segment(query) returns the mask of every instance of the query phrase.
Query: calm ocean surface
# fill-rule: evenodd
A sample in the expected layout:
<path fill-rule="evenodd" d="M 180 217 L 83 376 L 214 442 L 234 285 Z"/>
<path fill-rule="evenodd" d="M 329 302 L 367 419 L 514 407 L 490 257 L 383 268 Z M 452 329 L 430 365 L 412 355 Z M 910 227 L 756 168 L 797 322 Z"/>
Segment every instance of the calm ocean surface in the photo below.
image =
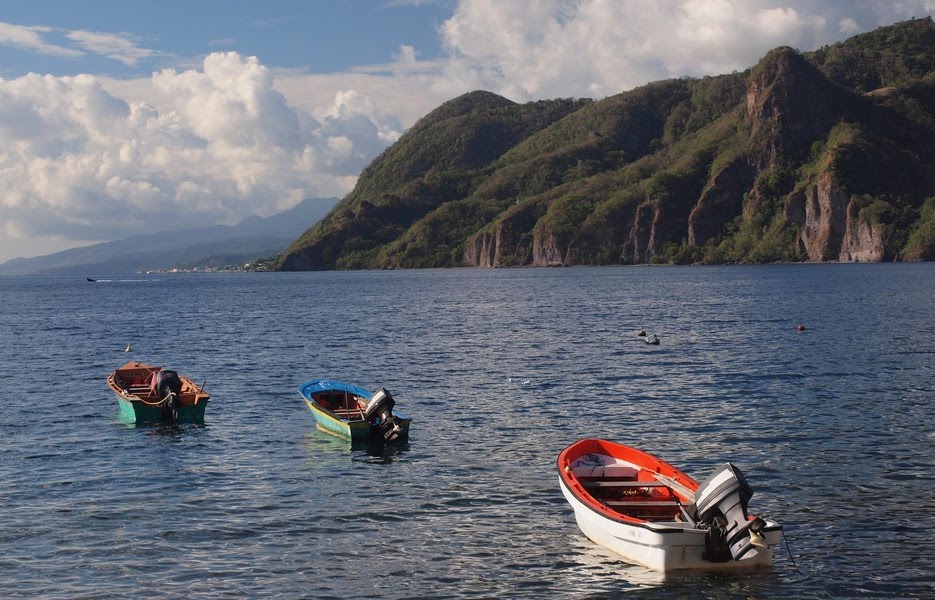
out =
<path fill-rule="evenodd" d="M 91 283 L 82 278 L 0 278 L 0 597 L 406 597 L 589 598 L 631 594 L 664 598 L 759 598 L 932 597 L 935 593 L 935 309 L 935 263 L 908 264 L 594 268 L 129 276 Z M 755 490 L 750 509 L 782 522 L 794 561 L 782 547 L 771 569 L 729 573 L 690 573 L 666 578 L 618 558 L 583 537 L 559 489 L 554 462 L 561 449 L 581 437 L 601 437 L 639 446 L 701 479 L 724 460 L 738 464 Z M 372 389 L 385 385 L 414 422 L 409 446 L 383 451 L 357 449 L 317 431 L 296 387 L 317 376 L 347 380 Z M 203 382 L 211 395 L 204 427 L 133 427 L 122 424 L 104 378 L 129 358 L 166 366 Z M 641 327 L 660 336 L 661 346 L 648 346 L 634 335 Z"/>

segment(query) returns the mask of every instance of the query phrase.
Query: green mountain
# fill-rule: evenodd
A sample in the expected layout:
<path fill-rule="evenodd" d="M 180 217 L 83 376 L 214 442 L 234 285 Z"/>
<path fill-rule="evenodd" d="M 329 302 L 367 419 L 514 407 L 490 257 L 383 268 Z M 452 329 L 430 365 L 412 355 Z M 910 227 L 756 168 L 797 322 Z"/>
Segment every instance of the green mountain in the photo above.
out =
<path fill-rule="evenodd" d="M 712 77 L 660 81 L 598 101 L 566 99 L 519 104 L 487 92 L 473 92 L 443 104 L 421 120 L 363 172 L 355 189 L 289 247 L 279 263 L 283 270 L 595 264 L 935 260 L 935 24 L 928 18 L 898 23 L 807 54 L 778 47 L 745 72 Z"/>

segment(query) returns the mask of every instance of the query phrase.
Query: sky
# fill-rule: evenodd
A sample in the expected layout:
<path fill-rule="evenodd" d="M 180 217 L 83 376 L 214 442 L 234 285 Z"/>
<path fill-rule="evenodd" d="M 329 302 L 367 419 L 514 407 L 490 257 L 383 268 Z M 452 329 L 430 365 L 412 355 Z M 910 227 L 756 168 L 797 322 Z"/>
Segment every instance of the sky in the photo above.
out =
<path fill-rule="evenodd" d="M 718 75 L 748 68 L 773 47 L 785 45 L 806 51 L 909 18 L 935 15 L 935 0 L 454 0 L 242 1 L 32 0 L 0 4 L 0 262 L 146 233 L 234 223 L 250 215 L 268 216 L 292 207 L 304 198 L 342 196 L 351 191 L 361 170 L 425 114 L 451 98 L 476 89 L 492 91 L 517 102 L 563 97 L 598 99 L 667 77 Z"/>

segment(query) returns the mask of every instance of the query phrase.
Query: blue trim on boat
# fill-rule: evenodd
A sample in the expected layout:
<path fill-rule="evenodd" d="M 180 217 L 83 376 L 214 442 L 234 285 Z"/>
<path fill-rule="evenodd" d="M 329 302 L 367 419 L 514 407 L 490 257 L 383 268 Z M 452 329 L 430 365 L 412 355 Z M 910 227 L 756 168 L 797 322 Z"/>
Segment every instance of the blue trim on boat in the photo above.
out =
<path fill-rule="evenodd" d="M 330 391 L 339 391 L 351 393 L 368 399 L 372 397 L 372 393 L 364 388 L 345 382 L 323 379 L 311 380 L 302 384 L 298 387 L 298 391 L 307 399 L 312 399 L 312 394 L 317 392 Z"/>

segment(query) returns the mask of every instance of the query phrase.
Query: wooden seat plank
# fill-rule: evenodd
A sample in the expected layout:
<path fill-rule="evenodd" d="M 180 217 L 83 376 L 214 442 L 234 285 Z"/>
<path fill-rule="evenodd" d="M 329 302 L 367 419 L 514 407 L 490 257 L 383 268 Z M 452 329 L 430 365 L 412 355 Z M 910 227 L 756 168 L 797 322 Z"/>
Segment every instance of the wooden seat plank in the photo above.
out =
<path fill-rule="evenodd" d="M 585 481 L 581 484 L 586 488 L 599 488 L 622 487 L 630 487 L 634 488 L 649 487 L 667 487 L 665 483 L 655 481 L 651 482 L 647 481 L 626 481 L 600 480 L 598 481 Z"/>
<path fill-rule="evenodd" d="M 628 506 L 633 507 L 675 507 L 680 506 L 678 502 L 671 500 L 643 500 L 639 501 L 619 500 L 602 500 L 606 505 L 614 507 L 624 507 Z"/>

